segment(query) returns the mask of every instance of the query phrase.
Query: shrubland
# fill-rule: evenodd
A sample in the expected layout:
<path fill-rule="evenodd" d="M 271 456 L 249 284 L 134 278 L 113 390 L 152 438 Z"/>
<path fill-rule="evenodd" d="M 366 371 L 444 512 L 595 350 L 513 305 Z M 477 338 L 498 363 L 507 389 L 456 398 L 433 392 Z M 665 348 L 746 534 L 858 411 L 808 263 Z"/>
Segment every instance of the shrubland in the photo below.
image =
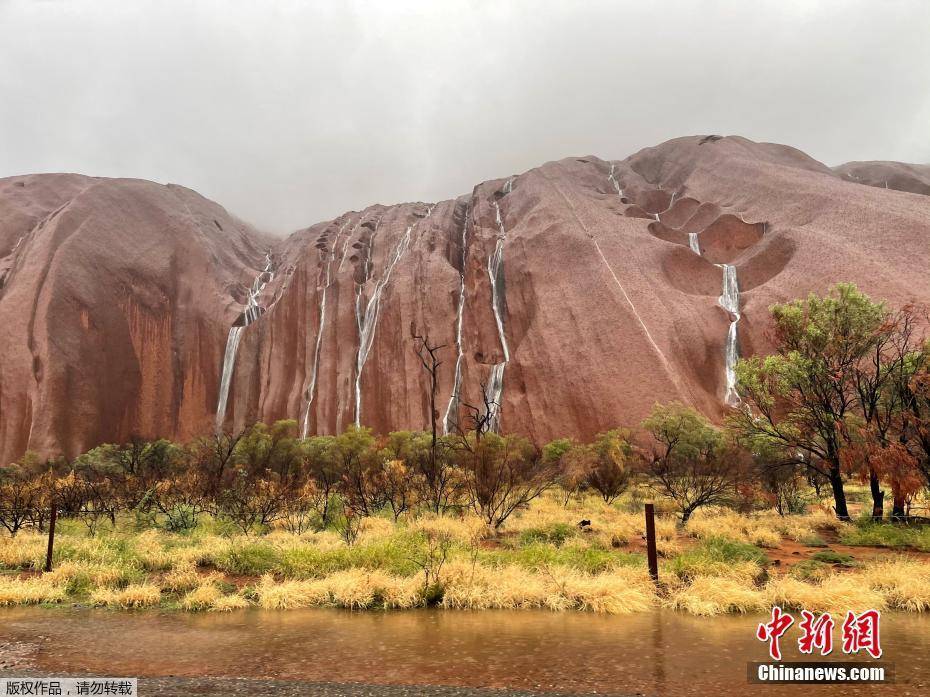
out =
<path fill-rule="evenodd" d="M 380 436 L 365 428 L 351 427 L 341 434 L 299 438 L 292 420 L 180 442 L 134 438 L 127 443 L 102 445 L 71 460 L 26 456 L 0 470 L 0 599 L 1 604 L 78 602 L 120 608 L 168 606 L 194 611 L 327 605 L 350 608 L 537 608 L 629 612 L 663 605 L 698 614 L 753 611 L 775 602 L 791 607 L 865 606 L 918 611 L 927 608 L 930 528 L 920 514 L 930 474 L 930 349 L 916 331 L 921 324 L 915 308 L 893 311 L 842 284 L 825 295 L 772 307 L 775 354 L 743 360 L 737 367 L 742 404 L 731 411 L 723 428 L 681 403 L 657 405 L 641 424 L 607 430 L 585 441 L 562 438 L 540 446 L 517 434 L 494 433 L 501 405 L 461 406 L 471 423 L 440 435 L 435 414 L 426 432 L 402 431 Z M 643 502 L 654 501 L 661 584 L 654 585 L 645 570 Z M 52 573 L 42 573 L 51 510 L 59 514 Z M 422 363 L 429 370 L 434 398 L 437 348 L 416 336 Z M 782 563 L 777 551 L 794 544 L 798 563 Z M 881 558 L 861 558 L 849 550 L 892 549 Z M 883 486 L 891 489 L 892 511 L 886 516 Z"/>

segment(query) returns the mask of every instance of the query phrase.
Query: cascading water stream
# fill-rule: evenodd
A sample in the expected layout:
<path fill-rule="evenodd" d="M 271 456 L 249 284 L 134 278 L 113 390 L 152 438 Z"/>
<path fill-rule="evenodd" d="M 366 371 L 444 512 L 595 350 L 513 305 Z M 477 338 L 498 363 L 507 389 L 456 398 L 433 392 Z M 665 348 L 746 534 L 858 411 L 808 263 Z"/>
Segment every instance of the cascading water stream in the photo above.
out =
<path fill-rule="evenodd" d="M 730 313 L 732 318 L 729 326 L 726 343 L 725 358 L 726 387 L 725 402 L 732 406 L 739 404 L 740 400 L 736 388 L 736 378 L 735 367 L 739 357 L 739 350 L 737 326 L 740 319 L 739 292 L 736 269 L 733 265 L 723 264 L 723 291 L 717 302 Z"/>
<path fill-rule="evenodd" d="M 457 413 L 460 400 L 460 394 L 462 374 L 462 365 L 464 356 L 462 338 L 462 331 L 466 292 L 465 278 L 467 255 L 467 232 L 469 213 L 469 207 L 466 206 L 462 228 L 461 241 L 462 256 L 461 260 L 460 287 L 456 325 L 456 344 L 457 354 L 455 366 L 453 388 L 443 421 L 443 429 L 445 434 L 449 434 L 457 425 Z"/>
<path fill-rule="evenodd" d="M 495 201 L 491 203 L 495 207 L 496 220 L 499 230 L 495 248 L 488 261 L 487 269 L 491 287 L 492 310 L 494 314 L 503 353 L 503 361 L 496 364 L 492 367 L 486 390 L 486 398 L 492 410 L 489 421 L 489 428 L 496 431 L 499 425 L 500 408 L 502 395 L 504 370 L 510 358 L 508 345 L 506 339 L 502 314 L 503 296 L 504 291 L 502 285 L 503 277 L 503 249 L 506 235 L 498 203 Z M 512 187 L 512 178 L 508 184 Z"/>
<path fill-rule="evenodd" d="M 370 298 L 362 311 L 361 293 L 362 289 L 360 284 L 356 289 L 356 318 L 359 335 L 359 346 L 356 363 L 355 394 L 355 405 L 354 422 L 356 426 L 361 426 L 361 385 L 362 371 L 367 360 L 373 341 L 380 311 L 380 302 L 383 291 L 390 279 L 394 268 L 409 247 L 412 232 L 416 227 L 418 223 L 413 223 L 406 228 L 405 232 L 393 251 L 381 279 L 377 282 Z M 429 218 L 434 206 L 429 206 L 425 218 Z"/>
<path fill-rule="evenodd" d="M 669 203 L 667 207 L 663 210 L 659 212 L 654 213 L 654 217 L 655 221 L 660 222 L 660 213 L 665 213 L 671 210 L 674 205 L 675 199 L 678 192 L 673 192 Z"/>
<path fill-rule="evenodd" d="M 613 185 L 617 193 L 619 198 L 623 199 L 623 192 L 618 180 L 615 174 L 615 164 L 611 162 L 610 170 L 608 178 Z"/>
<path fill-rule="evenodd" d="M 323 334 L 325 326 L 327 293 L 332 281 L 332 265 L 335 259 L 335 251 L 339 238 L 349 223 L 347 221 L 340 229 L 337 234 L 325 265 L 325 276 L 320 295 L 318 307 L 318 314 L 319 322 L 309 383 L 304 394 L 305 405 L 301 425 L 301 438 L 307 438 L 309 430 L 310 413 L 315 394 L 320 358 Z M 343 258 L 345 253 L 351 235 L 348 235 L 343 250 Z"/>
<path fill-rule="evenodd" d="M 692 251 L 696 254 L 700 256 L 701 254 L 699 243 L 698 233 L 694 232 L 688 233 L 689 239 L 689 246 Z"/>
<path fill-rule="evenodd" d="M 740 320 L 739 288 L 735 266 L 727 264 L 715 264 L 723 270 L 723 283 L 722 294 L 718 299 L 718 304 L 730 313 L 731 319 L 728 330 L 725 351 L 725 371 L 726 379 L 725 402 L 732 406 L 738 405 L 740 400 L 736 387 L 737 383 L 735 370 L 739 357 L 738 324 Z M 689 247 L 693 253 L 702 257 L 698 232 L 692 232 L 687 234 Z M 615 165 L 611 163 L 608 179 L 622 198 L 622 191 L 615 175 Z M 663 211 L 652 214 L 656 222 L 660 220 L 660 214 L 669 211 L 674 205 L 678 192 L 673 192 L 668 207 Z M 595 245 L 606 264 L 606 259 L 595 241 Z M 763 234 L 767 231 L 763 225 Z"/>
<path fill-rule="evenodd" d="M 229 393 L 236 356 L 242 333 L 244 329 L 261 315 L 262 310 L 258 302 L 258 298 L 265 287 L 274 277 L 273 265 L 270 255 L 266 253 L 266 266 L 255 279 L 248 292 L 246 306 L 242 316 L 242 322 L 231 327 L 228 335 L 221 374 L 221 378 L 216 418 L 216 429 L 217 433 L 222 431 L 226 413 Z"/>

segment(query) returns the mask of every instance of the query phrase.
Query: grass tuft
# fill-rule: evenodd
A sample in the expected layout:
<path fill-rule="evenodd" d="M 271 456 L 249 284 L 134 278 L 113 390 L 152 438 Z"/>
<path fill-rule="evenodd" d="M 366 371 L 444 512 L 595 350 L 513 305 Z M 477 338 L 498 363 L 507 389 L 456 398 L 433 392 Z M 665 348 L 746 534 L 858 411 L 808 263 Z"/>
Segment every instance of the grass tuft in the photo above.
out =
<path fill-rule="evenodd" d="M 127 609 L 149 607 L 158 605 L 161 601 L 161 595 L 160 588 L 153 583 L 147 583 L 131 584 L 121 589 L 99 588 L 91 593 L 90 600 L 94 605 Z"/>

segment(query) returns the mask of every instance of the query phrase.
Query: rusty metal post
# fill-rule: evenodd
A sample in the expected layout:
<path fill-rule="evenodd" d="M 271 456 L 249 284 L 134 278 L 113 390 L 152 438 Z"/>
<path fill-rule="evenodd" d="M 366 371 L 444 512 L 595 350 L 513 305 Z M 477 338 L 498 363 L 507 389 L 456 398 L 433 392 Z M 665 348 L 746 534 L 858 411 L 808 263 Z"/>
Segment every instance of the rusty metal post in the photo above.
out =
<path fill-rule="evenodd" d="M 658 583 L 658 574 L 657 555 L 655 526 L 654 503 L 645 503 L 645 522 L 646 536 L 647 556 L 650 575 L 654 582 Z"/>
<path fill-rule="evenodd" d="M 45 568 L 45 572 L 52 572 L 52 561 L 54 545 L 54 539 L 57 516 L 57 506 L 53 503 L 50 514 L 49 527 L 48 544 Z"/>

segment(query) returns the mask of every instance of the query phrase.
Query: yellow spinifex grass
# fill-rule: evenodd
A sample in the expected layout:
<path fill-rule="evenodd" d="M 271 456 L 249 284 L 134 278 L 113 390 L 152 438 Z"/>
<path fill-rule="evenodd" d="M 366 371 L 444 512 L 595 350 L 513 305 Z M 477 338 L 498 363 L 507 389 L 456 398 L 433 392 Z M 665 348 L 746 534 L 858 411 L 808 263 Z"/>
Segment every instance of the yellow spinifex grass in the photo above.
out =
<path fill-rule="evenodd" d="M 672 609 L 685 611 L 697 615 L 708 616 L 735 612 L 742 613 L 763 611 L 769 606 L 767 595 L 745 578 L 699 576 L 693 579 L 691 583 L 671 593 L 664 604 Z"/>
<path fill-rule="evenodd" d="M 542 608 L 559 611 L 568 609 L 619 614 L 643 611 L 653 607 L 655 600 L 655 590 L 645 569 L 620 568 L 599 574 L 587 574 L 568 567 L 551 567 L 538 572 L 510 565 L 492 568 L 457 562 L 444 572 L 444 590 L 442 607 L 458 609 L 519 609 Z"/>
<path fill-rule="evenodd" d="M 606 503 L 595 495 L 572 496 L 566 505 L 563 493 L 547 492 L 518 516 L 507 522 L 506 529 L 519 534 L 534 529 L 543 529 L 559 524 L 566 524 L 574 528 L 582 520 L 591 520 L 591 526 L 587 531 L 577 533 L 590 542 L 606 547 L 623 547 L 645 536 L 645 524 L 643 514 L 623 511 L 615 505 Z M 679 552 L 681 548 L 678 538 L 677 520 L 673 516 L 663 515 L 656 518 L 657 549 L 660 555 L 667 557 Z"/>
<path fill-rule="evenodd" d="M 553 609 L 566 609 L 559 605 L 559 598 L 548 590 L 546 581 L 538 574 L 516 566 L 509 565 L 491 568 L 483 565 L 473 565 L 463 561 L 456 561 L 443 569 L 444 589 L 442 607 L 456 609 L 515 609 L 549 607 Z"/>
<path fill-rule="evenodd" d="M 275 610 L 287 610 L 327 604 L 328 595 L 319 580 L 306 581 L 290 580 L 277 583 L 271 574 L 262 577 L 255 590 L 258 605 L 264 609 Z"/>
<path fill-rule="evenodd" d="M 869 587 L 882 593 L 887 607 L 911 612 L 921 612 L 930 610 L 930 565 L 904 557 L 896 559 L 868 564 L 855 576 L 862 579 Z"/>
<path fill-rule="evenodd" d="M 251 605 L 248 600 L 241 596 L 236 594 L 228 594 L 215 599 L 212 603 L 209 609 L 213 611 L 226 612 L 247 608 Z"/>
<path fill-rule="evenodd" d="M 202 579 L 201 583 L 186 593 L 179 604 L 183 609 L 191 611 L 228 611 L 245 608 L 250 605 L 247 599 L 237 594 L 225 594 L 219 584 L 219 575 L 210 575 Z"/>
<path fill-rule="evenodd" d="M 622 568 L 600 574 L 584 574 L 574 571 L 567 571 L 561 580 L 556 574 L 560 594 L 571 602 L 571 607 L 578 610 L 616 614 L 626 614 L 648 610 L 654 605 L 655 591 L 647 572 L 637 569 Z"/>
<path fill-rule="evenodd" d="M 447 538 L 463 544 L 470 544 L 488 538 L 492 533 L 486 524 L 475 516 L 452 517 L 428 514 L 411 521 L 408 525 L 408 529 L 413 532 Z"/>
<path fill-rule="evenodd" d="M 195 611 L 211 609 L 216 601 L 217 601 L 225 595 L 215 582 L 207 581 L 197 586 L 184 595 L 180 604 L 183 609 Z"/>
<path fill-rule="evenodd" d="M 0 606 L 37 604 L 46 603 L 58 603 L 67 600 L 67 593 L 65 587 L 56 579 L 49 576 L 42 576 L 24 579 L 0 577 Z"/>
<path fill-rule="evenodd" d="M 161 591 L 158 585 L 148 582 L 132 584 L 120 589 L 100 588 L 93 591 L 90 596 L 91 603 L 95 605 L 128 609 L 156 606 L 161 603 Z"/>
<path fill-rule="evenodd" d="M 175 567 L 162 578 L 162 586 L 164 590 L 176 592 L 186 592 L 199 586 L 206 580 L 191 563 Z"/>
<path fill-rule="evenodd" d="M 687 534 L 700 539 L 722 538 L 764 547 L 776 547 L 789 532 L 794 539 L 815 533 L 812 528 L 789 516 L 772 516 L 767 514 L 741 515 L 733 511 L 725 510 L 698 511 L 687 526 Z"/>
<path fill-rule="evenodd" d="M 728 510 L 700 510 L 683 529 L 668 506 L 656 521 L 663 587 L 658 594 L 647 574 L 641 541 L 645 526 L 638 500 L 627 498 L 608 505 L 597 496 L 548 492 L 493 531 L 471 512 L 404 514 L 397 523 L 388 515 L 365 518 L 356 542 L 349 546 L 335 530 L 294 534 L 278 528 L 267 534 L 235 534 L 220 520 L 181 534 L 152 529 L 139 532 L 135 518 L 114 526 L 105 524 L 92 536 L 81 523 L 63 518 L 56 540 L 54 572 L 35 576 L 43 566 L 47 537 L 27 529 L 12 537 L 0 534 L 0 605 L 75 602 L 118 608 L 166 606 L 192 611 L 225 611 L 253 606 L 275 610 L 319 606 L 359 609 L 403 609 L 436 605 L 445 609 L 536 609 L 620 614 L 646 611 L 662 606 L 697 615 L 764 611 L 776 602 L 786 608 L 840 611 L 874 608 L 915 612 L 930 611 L 930 565 L 921 557 L 892 557 L 845 568 L 815 561 L 789 568 L 768 565 L 762 549 L 790 539 L 820 544 L 825 529 L 844 532 L 846 527 L 821 509 L 803 516 L 780 516 L 773 512 L 741 514 Z M 580 520 L 591 520 L 591 526 L 579 527 Z"/>
<path fill-rule="evenodd" d="M 83 581 L 95 587 L 110 587 L 123 584 L 134 574 L 135 570 L 132 566 L 109 562 L 85 561 L 64 561 L 57 565 L 51 573 L 45 575 L 44 577 L 54 582 L 66 584 L 72 581 Z"/>
<path fill-rule="evenodd" d="M 802 581 L 794 578 L 785 576 L 774 579 L 764 589 L 769 604 L 797 610 L 805 609 L 818 612 L 837 612 L 850 611 L 859 612 L 869 609 L 886 609 L 885 593 L 864 584 L 862 578 L 857 575 L 836 574 L 819 583 Z"/>
<path fill-rule="evenodd" d="M 400 577 L 376 570 L 372 571 L 357 569 L 353 569 L 335 573 L 323 579 L 321 583 L 328 596 L 328 603 L 340 607 L 352 609 L 365 609 L 376 607 L 407 609 L 423 604 L 422 590 L 423 586 L 422 576 Z"/>
<path fill-rule="evenodd" d="M 47 539 L 44 535 L 25 531 L 21 531 L 17 536 L 13 537 L 0 533 L 0 568 L 17 569 L 41 569 L 44 564 L 47 543 Z"/>

